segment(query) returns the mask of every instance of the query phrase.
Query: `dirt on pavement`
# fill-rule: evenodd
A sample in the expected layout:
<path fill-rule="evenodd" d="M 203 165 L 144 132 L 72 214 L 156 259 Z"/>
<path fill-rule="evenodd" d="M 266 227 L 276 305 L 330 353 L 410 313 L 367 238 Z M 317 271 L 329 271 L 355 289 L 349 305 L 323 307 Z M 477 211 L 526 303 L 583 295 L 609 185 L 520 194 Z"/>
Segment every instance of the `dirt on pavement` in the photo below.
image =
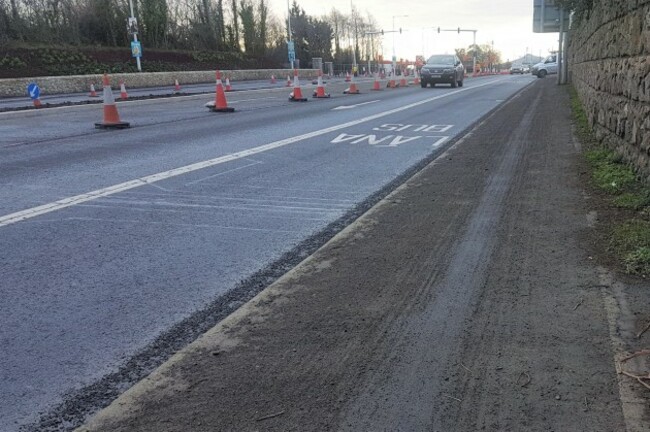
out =
<path fill-rule="evenodd" d="M 573 138 L 567 93 L 548 80 L 540 80 L 504 105 L 467 136 L 301 264 L 99 413 L 81 431 L 481 431 L 646 431 L 648 419 L 641 390 L 622 388 L 614 359 L 624 347 L 613 342 L 625 336 L 617 330 L 613 308 L 608 304 L 606 271 L 596 266 L 582 240 L 590 229 L 588 198 L 581 187 L 579 150 Z"/>

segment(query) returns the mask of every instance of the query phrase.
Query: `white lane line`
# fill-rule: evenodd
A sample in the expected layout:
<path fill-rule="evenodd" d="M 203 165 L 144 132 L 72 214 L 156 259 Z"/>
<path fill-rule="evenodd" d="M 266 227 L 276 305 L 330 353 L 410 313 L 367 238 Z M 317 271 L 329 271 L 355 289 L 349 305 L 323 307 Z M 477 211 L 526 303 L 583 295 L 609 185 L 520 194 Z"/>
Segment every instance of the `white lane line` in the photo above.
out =
<path fill-rule="evenodd" d="M 73 196 L 13 213 L 0 217 L 0 227 L 5 226 L 30 219 L 45 214 L 90 201 L 161 181 L 206 168 L 229 162 L 286 146 L 295 143 L 368 122 L 410 109 L 415 107 L 470 90 L 494 84 L 500 80 L 493 80 L 474 86 L 460 89 L 379 113 L 326 128 L 269 143 L 264 145 L 165 171 L 85 193 Z"/>
<path fill-rule="evenodd" d="M 351 105 L 346 105 L 338 106 L 334 108 L 331 109 L 333 110 L 341 110 L 350 109 L 361 106 L 371 104 L 378 102 L 380 102 L 380 100 L 372 100 L 374 101 L 369 101 L 357 104 Z"/>

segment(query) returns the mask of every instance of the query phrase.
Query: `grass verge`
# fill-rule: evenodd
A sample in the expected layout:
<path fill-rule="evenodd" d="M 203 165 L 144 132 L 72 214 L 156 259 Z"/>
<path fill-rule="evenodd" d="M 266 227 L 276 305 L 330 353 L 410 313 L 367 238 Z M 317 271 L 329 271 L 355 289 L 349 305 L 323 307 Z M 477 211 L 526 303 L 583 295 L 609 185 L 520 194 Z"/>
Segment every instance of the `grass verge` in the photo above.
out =
<path fill-rule="evenodd" d="M 573 118 L 576 128 L 576 133 L 585 150 L 585 156 L 590 168 L 591 184 L 604 195 L 609 207 L 615 214 L 615 221 L 607 232 L 608 250 L 626 273 L 645 277 L 650 276 L 650 187 L 639 180 L 630 166 L 625 163 L 617 154 L 601 145 L 595 138 L 592 132 L 585 112 L 575 89 L 571 88 L 570 93 Z"/>

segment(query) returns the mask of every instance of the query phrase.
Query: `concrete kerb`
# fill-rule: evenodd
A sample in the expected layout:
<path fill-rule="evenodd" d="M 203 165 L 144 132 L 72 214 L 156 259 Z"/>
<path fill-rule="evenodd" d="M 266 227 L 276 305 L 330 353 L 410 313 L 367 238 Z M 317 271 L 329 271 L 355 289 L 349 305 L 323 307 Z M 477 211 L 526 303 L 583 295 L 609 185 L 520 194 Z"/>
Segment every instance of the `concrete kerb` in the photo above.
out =
<path fill-rule="evenodd" d="M 0 97 L 16 97 L 27 96 L 26 88 L 29 83 L 36 82 L 41 89 L 41 94 L 48 95 L 89 92 L 90 83 L 95 83 L 96 87 L 102 82 L 102 73 L 92 75 L 56 76 L 0 79 Z M 173 90 L 175 79 L 179 79 L 180 85 L 208 83 L 214 82 L 214 70 L 204 71 L 152 72 L 138 73 L 120 73 L 111 75 L 111 82 L 114 89 L 119 89 L 119 81 L 123 80 L 129 88 L 140 88 L 169 86 Z M 281 76 L 294 73 L 291 69 L 259 69 L 257 70 L 222 70 L 222 73 L 233 81 L 262 80 L 270 80 L 272 75 Z M 318 69 L 301 69 L 299 73 L 301 78 L 314 79 L 318 74 Z"/>

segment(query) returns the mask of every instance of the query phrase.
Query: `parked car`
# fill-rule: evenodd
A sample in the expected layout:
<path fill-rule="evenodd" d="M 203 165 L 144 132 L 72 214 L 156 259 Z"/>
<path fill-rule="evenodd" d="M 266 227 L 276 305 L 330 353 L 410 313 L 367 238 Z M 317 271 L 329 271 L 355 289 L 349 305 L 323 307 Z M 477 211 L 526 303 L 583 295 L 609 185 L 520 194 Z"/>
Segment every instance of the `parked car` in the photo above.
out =
<path fill-rule="evenodd" d="M 524 72 L 523 66 L 521 65 L 512 65 L 512 66 L 510 69 L 510 74 L 523 74 Z"/>
<path fill-rule="evenodd" d="M 429 58 L 426 63 L 421 69 L 421 87 L 425 89 L 429 83 L 432 87 L 440 83 L 450 83 L 452 88 L 461 87 L 463 86 L 465 71 L 463 64 L 457 56 L 452 54 L 444 54 L 442 55 L 434 55 Z"/>
<path fill-rule="evenodd" d="M 542 62 L 536 64 L 531 68 L 531 73 L 539 78 L 543 78 L 547 75 L 554 74 L 558 74 L 557 55 L 550 55 Z"/>

